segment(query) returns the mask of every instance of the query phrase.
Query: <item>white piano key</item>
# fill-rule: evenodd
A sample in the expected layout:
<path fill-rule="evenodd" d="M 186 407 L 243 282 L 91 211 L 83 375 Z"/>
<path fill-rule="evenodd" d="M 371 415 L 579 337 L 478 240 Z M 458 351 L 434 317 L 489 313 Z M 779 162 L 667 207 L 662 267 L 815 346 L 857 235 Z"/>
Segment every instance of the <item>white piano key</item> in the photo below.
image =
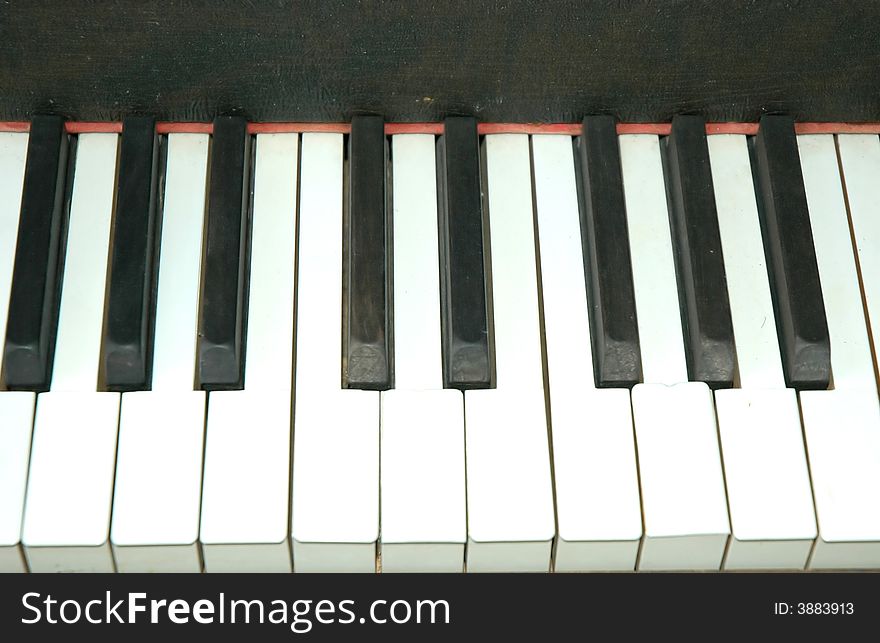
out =
<path fill-rule="evenodd" d="M 634 569 L 642 532 L 638 476 L 636 468 L 630 395 L 628 389 L 584 389 L 581 395 L 561 395 L 551 382 L 551 417 L 558 527 L 554 566 L 555 571 L 630 571 Z"/>
<path fill-rule="evenodd" d="M 877 510 L 880 494 L 880 414 L 875 396 L 866 391 L 838 389 L 829 391 L 801 392 L 800 398 L 819 527 L 819 534 L 809 564 L 810 569 L 880 568 L 880 514 Z"/>
<path fill-rule="evenodd" d="M 22 536 L 31 572 L 113 572 L 114 564 L 108 537 L 112 497 L 119 407 L 119 394 L 109 393 L 50 392 L 38 395 Z"/>
<path fill-rule="evenodd" d="M 244 391 L 213 391 L 209 396 L 200 538 L 206 571 L 292 571 L 288 536 L 291 427 L 291 385 L 293 362 L 295 240 L 298 134 L 265 134 L 256 137 L 256 149 L 251 240 L 248 315 Z"/>
<path fill-rule="evenodd" d="M 291 572 L 291 558 L 288 534 L 290 471 L 291 391 L 246 390 L 210 392 L 208 408 L 208 429 L 205 458 L 200 539 L 202 543 L 205 569 L 210 572 Z"/>
<path fill-rule="evenodd" d="M 632 398 L 645 533 L 638 565 L 643 570 L 676 569 L 719 569 L 730 530 L 712 393 L 703 382 L 688 382 L 672 246 L 658 136 L 650 135 L 623 135 L 619 139 L 643 369 L 645 383 L 633 387 Z"/>
<path fill-rule="evenodd" d="M 628 389 L 597 389 L 594 384 L 588 307 L 571 137 L 551 135 L 532 136 L 534 172 L 543 295 L 544 324 L 551 417 L 558 529 L 554 566 L 556 571 L 634 570 L 642 531 L 642 523 L 630 398 Z"/>
<path fill-rule="evenodd" d="M 439 255 L 435 155 L 435 137 L 431 135 L 397 135 L 392 138 L 393 180 L 394 295 L 393 300 L 394 336 L 394 386 L 399 389 L 439 389 L 443 388 L 439 282 Z"/>
<path fill-rule="evenodd" d="M 296 210 L 298 163 L 298 134 L 264 134 L 256 137 L 248 303 L 247 356 L 245 367 L 245 387 L 252 390 L 270 390 L 289 391 L 292 386 L 292 360 L 294 325 L 294 280 L 296 237 Z"/>
<path fill-rule="evenodd" d="M 168 140 L 165 195 L 160 247 L 153 363 L 152 390 L 122 393 L 118 454 L 111 537 L 117 567 L 119 572 L 201 571 L 198 537 L 206 393 L 193 390 L 195 374 L 197 321 L 208 144 L 207 134 L 170 134 Z"/>
<path fill-rule="evenodd" d="M 176 391 L 193 389 L 195 380 L 193 366 L 196 354 L 198 321 L 198 307 L 201 267 L 209 136 L 201 134 L 169 134 L 167 140 L 166 177 L 162 220 L 156 305 L 151 390 L 155 391 L 166 390 Z"/>
<path fill-rule="evenodd" d="M 746 137 L 737 135 L 713 135 L 708 140 L 737 355 L 739 388 L 715 391 L 715 395 L 731 522 L 732 536 L 724 563 L 725 569 L 786 568 L 804 569 L 817 531 L 796 393 L 785 386 Z"/>
<path fill-rule="evenodd" d="M 34 415 L 35 394 L 31 392 L 0 392 L 0 491 L 0 572 L 22 572 L 27 571 L 24 558 L 20 546 L 23 512 Z"/>
<path fill-rule="evenodd" d="M 819 529 L 819 535 L 809 564 L 810 568 L 880 568 L 880 512 L 875 511 L 880 502 L 880 409 L 853 248 L 834 140 L 832 135 L 798 136 L 798 144 L 831 344 L 833 391 L 801 391 L 800 398 Z"/>
<path fill-rule="evenodd" d="M 17 241 L 25 165 L 27 153 L 28 133 L 0 133 L 0 193 L 4 194 L 0 206 L 0 338 L 5 339 L 8 309 Z"/>
<path fill-rule="evenodd" d="M 639 564 L 640 570 L 689 569 L 718 570 L 730 532 L 724 485 L 719 457 L 714 408 L 711 392 L 703 382 L 687 382 L 674 385 L 654 384 L 639 384 L 632 389 L 632 400 L 638 450 L 645 533 Z"/>
<path fill-rule="evenodd" d="M 0 392 L 0 485 L 0 556 L 0 572 L 26 571 L 25 561 L 19 546 L 35 399 L 34 393 L 18 392 Z M 24 133 L 0 133 L 0 192 L 5 196 L 0 204 L 0 338 L 5 338 L 9 299 L 16 248 L 28 135 Z"/>
<path fill-rule="evenodd" d="M 467 528 L 465 474 L 464 411 L 462 394 L 456 390 L 443 390 L 435 155 L 434 135 L 399 135 L 392 138 L 393 179 L 394 295 L 394 356 L 396 389 L 382 392 L 381 431 L 381 559 L 383 572 L 409 571 L 463 571 Z"/>
<path fill-rule="evenodd" d="M 51 382 L 51 391 L 95 391 L 97 387 L 102 335 L 108 253 L 113 204 L 118 134 L 84 134 L 79 136 L 77 148 L 74 184 L 68 226 L 63 280 Z"/>
<path fill-rule="evenodd" d="M 307 386 L 313 390 L 335 390 L 341 387 L 341 374 L 342 258 L 343 140 L 342 134 L 303 134 L 301 143 L 299 244 L 297 288 L 298 315 L 296 329 L 296 389 Z"/>
<path fill-rule="evenodd" d="M 51 390 L 38 396 L 22 537 L 31 571 L 113 571 L 113 561 L 108 539 L 118 421 L 119 394 L 97 392 L 106 275 L 113 202 L 118 134 L 84 134 L 79 137 L 65 257 L 63 282 Z"/>
<path fill-rule="evenodd" d="M 797 137 L 816 254 L 832 349 L 833 389 L 876 389 L 872 359 L 852 242 L 833 135 L 808 135 Z"/>
<path fill-rule="evenodd" d="M 817 532 L 809 474 L 806 462 L 797 397 L 794 389 L 744 389 L 716 390 L 716 405 L 731 519 L 732 535 L 724 565 L 724 569 L 804 569 Z"/>
<path fill-rule="evenodd" d="M 205 393 L 201 391 L 162 392 L 138 391 L 123 394 L 120 418 L 120 430 L 111 537 L 118 572 L 200 572 L 201 567 L 198 549 L 198 536 L 205 406 Z"/>
<path fill-rule="evenodd" d="M 341 390 L 343 136 L 338 134 L 316 133 L 302 135 L 300 188 L 299 257 L 297 292 L 297 335 L 291 530 L 295 571 L 375 571 L 379 521 L 379 441 L 380 395 L 377 391 Z"/>
<path fill-rule="evenodd" d="M 533 208 L 529 138 L 525 135 L 493 135 L 485 137 L 485 146 L 487 173 L 493 316 L 497 389 L 543 390 L 543 367 L 541 355 Z"/>
<path fill-rule="evenodd" d="M 379 431 L 380 397 L 378 392 L 357 390 L 306 391 L 295 399 L 292 526 L 294 569 L 299 572 L 376 572 L 376 545 L 379 529 Z"/>
<path fill-rule="evenodd" d="M 737 368 L 739 384 L 742 388 L 784 388 L 785 386 L 762 237 L 746 137 L 738 135 L 714 135 L 707 137 L 722 247 L 724 253 L 728 292 L 737 348 Z"/>
<path fill-rule="evenodd" d="M 461 572 L 463 568 L 467 523 L 466 511 L 463 398 L 458 390 L 391 390 L 382 393 L 381 478 L 382 572 L 413 571 Z"/>
<path fill-rule="evenodd" d="M 880 386 L 880 369 L 877 363 L 880 346 L 880 214 L 880 182 L 880 138 L 876 135 L 841 135 L 837 137 L 841 166 L 843 173 L 854 243 L 856 248 L 864 300 L 870 322 L 869 328 L 875 353 L 875 369 Z"/>
<path fill-rule="evenodd" d="M 468 518 L 467 572 L 545 572 L 549 570 L 552 541 L 555 535 L 554 515 L 549 465 L 546 416 L 543 400 L 529 391 L 510 389 L 468 390 L 465 395 L 467 465 Z"/>
<path fill-rule="evenodd" d="M 653 135 L 621 135 L 619 139 L 631 258 L 644 382 L 671 384 L 686 382 L 688 378 L 681 321 L 672 242 L 658 137 Z"/>
<path fill-rule="evenodd" d="M 526 135 L 492 135 L 485 138 L 490 229 L 492 301 L 497 389 L 466 391 L 465 405 L 468 526 L 467 571 L 547 571 L 550 566 L 551 545 L 556 533 L 543 379 L 529 141 Z"/>

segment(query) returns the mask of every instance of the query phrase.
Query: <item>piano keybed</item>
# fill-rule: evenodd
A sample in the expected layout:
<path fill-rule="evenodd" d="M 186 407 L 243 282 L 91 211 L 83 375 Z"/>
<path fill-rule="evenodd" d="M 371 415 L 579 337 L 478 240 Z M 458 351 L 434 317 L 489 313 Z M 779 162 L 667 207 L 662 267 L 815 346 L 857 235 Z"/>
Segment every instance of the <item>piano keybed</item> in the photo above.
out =
<path fill-rule="evenodd" d="M 618 125 L 609 117 L 590 117 L 576 126 L 510 126 L 453 117 L 434 125 L 383 124 L 381 117 L 356 117 L 349 127 L 252 124 L 227 116 L 210 125 L 168 124 L 137 116 L 118 124 L 80 124 L 40 115 L 30 125 L 4 124 L 0 136 L 0 337 L 4 338 L 0 422 L 0 571 L 578 571 L 880 568 L 880 412 L 876 347 L 880 339 L 880 136 L 869 126 L 795 124 L 781 115 L 753 124 L 708 124 L 690 115 L 660 126 Z"/>

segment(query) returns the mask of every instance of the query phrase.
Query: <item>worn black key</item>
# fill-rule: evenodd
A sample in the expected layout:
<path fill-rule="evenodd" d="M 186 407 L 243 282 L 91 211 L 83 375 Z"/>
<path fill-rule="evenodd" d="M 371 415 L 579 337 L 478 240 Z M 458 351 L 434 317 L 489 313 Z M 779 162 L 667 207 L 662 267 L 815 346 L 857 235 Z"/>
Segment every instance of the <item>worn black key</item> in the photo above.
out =
<path fill-rule="evenodd" d="M 727 287 L 715 199 L 705 122 L 700 116 L 676 116 L 672 121 L 672 133 L 666 142 L 666 181 L 681 309 L 689 376 L 692 381 L 705 382 L 713 388 L 728 388 L 732 386 L 736 367 L 736 356 Z"/>
<path fill-rule="evenodd" d="M 489 388 L 492 379 L 484 253 L 484 222 L 482 202 L 480 153 L 475 119 L 468 117 L 450 117 L 445 120 L 444 133 L 438 140 L 437 155 L 439 230 L 440 244 L 444 382 L 445 387 L 463 389 Z"/>
<path fill-rule="evenodd" d="M 712 388 L 732 387 L 736 365 L 733 330 L 704 120 L 698 116 L 676 116 L 673 120 L 671 133 L 666 144 L 667 189 L 676 260 L 676 269 L 689 375 L 690 380 L 706 382 Z"/>
<path fill-rule="evenodd" d="M 631 387 L 642 379 L 640 350 L 626 213 L 615 119 L 610 116 L 588 116 L 583 121 L 583 134 L 577 141 L 577 160 L 580 177 L 578 182 L 585 278 L 590 309 L 590 326 L 595 384 L 599 387 Z"/>
<path fill-rule="evenodd" d="M 829 334 L 825 312 L 793 119 L 786 116 L 764 116 L 761 120 L 758 134 L 753 141 L 753 168 L 777 327 L 780 339 L 785 377 L 788 386 L 797 389 L 826 389 L 831 375 Z"/>
<path fill-rule="evenodd" d="M 220 117 L 214 120 L 209 177 L 207 216 L 199 317 L 199 383 L 204 390 L 233 389 L 242 388 L 244 352 L 242 341 L 245 322 L 245 297 L 249 192 L 249 139 L 244 118 Z"/>
<path fill-rule="evenodd" d="M 63 249 L 65 188 L 68 165 L 68 140 L 61 117 L 48 116 L 34 116 L 30 129 L 16 252 L 13 271 L 3 361 L 3 377 L 8 389 L 43 391 L 48 390 L 51 374 L 51 358 L 53 353 L 59 306 L 61 259 Z"/>
<path fill-rule="evenodd" d="M 104 327 L 103 360 L 104 376 L 107 389 L 113 391 L 144 390 L 148 388 L 154 303 L 156 228 L 155 214 L 156 202 L 158 144 L 153 117 L 129 117 L 124 120 L 117 183 L 115 213 L 109 272 L 108 297 Z"/>
<path fill-rule="evenodd" d="M 351 134 L 349 138 L 349 207 L 346 299 L 343 344 L 343 381 L 348 388 L 375 390 L 389 389 L 391 385 L 391 368 L 388 267 L 388 223 L 386 211 L 386 144 L 383 119 L 379 116 L 355 116 L 352 121 Z"/>

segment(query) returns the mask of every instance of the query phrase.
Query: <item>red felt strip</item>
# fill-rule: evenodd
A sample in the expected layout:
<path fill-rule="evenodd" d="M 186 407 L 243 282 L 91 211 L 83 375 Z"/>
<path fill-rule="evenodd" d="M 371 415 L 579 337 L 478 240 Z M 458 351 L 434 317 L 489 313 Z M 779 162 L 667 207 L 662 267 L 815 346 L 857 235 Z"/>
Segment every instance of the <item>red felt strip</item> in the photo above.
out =
<path fill-rule="evenodd" d="M 30 123 L 28 122 L 0 122 L 0 132 L 29 132 Z"/>
<path fill-rule="evenodd" d="M 478 133 L 482 135 L 507 133 L 580 135 L 581 131 L 580 123 L 478 123 Z M 321 123 L 291 122 L 287 123 L 248 123 L 248 132 L 252 134 L 269 133 L 300 133 L 309 132 L 350 133 L 350 123 Z M 796 134 L 880 134 L 880 123 L 801 122 L 795 124 Z M 69 121 L 65 123 L 65 130 L 70 134 L 91 133 L 121 133 L 122 122 L 97 122 Z M 443 132 L 443 123 L 387 123 L 384 130 L 387 135 L 418 133 L 439 135 Z M 157 134 L 180 133 L 193 133 L 212 134 L 213 123 L 157 122 Z M 670 123 L 618 123 L 617 134 L 640 134 L 669 135 L 672 127 Z M 758 130 L 758 123 L 706 123 L 707 134 L 726 134 L 755 135 Z M 0 132 L 29 132 L 30 123 L 22 121 L 0 121 Z"/>
<path fill-rule="evenodd" d="M 387 123 L 385 126 L 385 134 L 390 135 L 416 133 L 433 134 L 439 135 L 443 133 L 443 123 Z"/>
<path fill-rule="evenodd" d="M 756 135 L 758 131 L 758 123 L 738 123 L 724 122 L 722 123 L 706 123 L 706 131 L 708 135 L 717 134 L 728 134 L 751 135 Z"/>
<path fill-rule="evenodd" d="M 581 130 L 581 124 L 569 124 L 565 123 L 555 124 L 491 123 L 478 123 L 478 134 L 484 135 L 491 134 L 512 133 L 535 134 L 556 134 L 579 135 Z"/>
<path fill-rule="evenodd" d="M 617 132 L 619 135 L 624 134 L 642 134 L 669 135 L 671 131 L 671 124 L 667 123 L 656 124 L 644 123 L 619 123 L 617 126 Z"/>
<path fill-rule="evenodd" d="M 797 134 L 880 134 L 880 123 L 813 123 L 806 122 L 795 124 L 795 130 Z"/>
<path fill-rule="evenodd" d="M 213 131 L 213 123 L 184 123 L 162 122 L 158 122 L 156 126 L 157 133 L 161 134 L 178 133 L 192 133 L 211 134 Z"/>
<path fill-rule="evenodd" d="M 70 134 L 95 133 L 122 133 L 122 122 L 89 122 L 67 121 L 65 127 L 66 132 Z"/>
<path fill-rule="evenodd" d="M 350 123 L 248 123 L 248 133 L 254 134 L 267 133 L 291 133 L 314 132 L 341 133 L 349 133 L 351 128 Z"/>

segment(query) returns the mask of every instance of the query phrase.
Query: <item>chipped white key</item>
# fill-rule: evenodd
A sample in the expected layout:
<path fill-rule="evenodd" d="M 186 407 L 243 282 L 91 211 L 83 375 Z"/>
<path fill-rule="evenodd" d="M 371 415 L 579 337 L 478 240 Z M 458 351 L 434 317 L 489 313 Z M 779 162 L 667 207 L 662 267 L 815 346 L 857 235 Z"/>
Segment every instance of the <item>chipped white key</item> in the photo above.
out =
<path fill-rule="evenodd" d="M 634 570 L 642 532 L 642 523 L 629 390 L 595 388 L 590 341 L 590 326 L 571 137 L 536 134 L 532 142 L 543 295 L 544 322 L 551 417 L 558 529 L 554 565 L 555 571 Z"/>

